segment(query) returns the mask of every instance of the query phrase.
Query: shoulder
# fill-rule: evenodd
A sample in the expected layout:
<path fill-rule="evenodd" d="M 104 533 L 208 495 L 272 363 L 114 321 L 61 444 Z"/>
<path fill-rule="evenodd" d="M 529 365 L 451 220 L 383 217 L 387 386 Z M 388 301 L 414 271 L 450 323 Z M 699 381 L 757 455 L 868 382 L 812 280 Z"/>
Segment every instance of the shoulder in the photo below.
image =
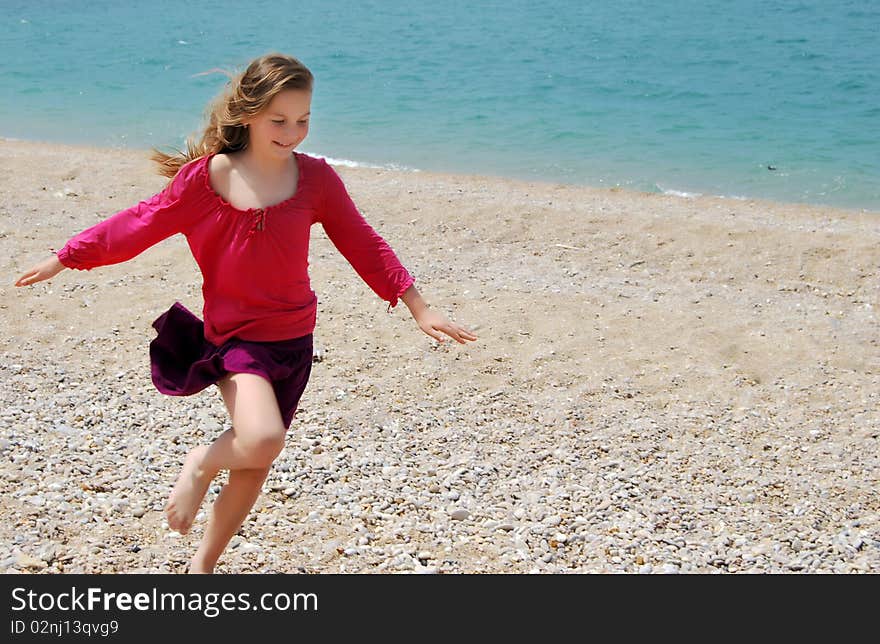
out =
<path fill-rule="evenodd" d="M 170 183 L 175 193 L 181 193 L 189 187 L 203 183 L 202 176 L 206 171 L 207 162 L 211 159 L 207 156 L 203 156 L 190 161 L 182 165 Z"/>
<path fill-rule="evenodd" d="M 204 187 L 206 191 L 220 196 L 225 200 L 225 195 L 229 195 L 231 189 L 232 177 L 238 167 L 235 161 L 229 154 L 223 153 L 216 153 L 208 157 L 204 164 L 204 170 L 201 183 Z"/>
<path fill-rule="evenodd" d="M 203 158 L 208 169 L 212 174 L 229 173 L 233 167 L 233 162 L 229 155 L 225 153 L 218 153 L 213 155 L 209 155 Z"/>
<path fill-rule="evenodd" d="M 209 160 L 209 156 L 203 156 L 190 161 L 181 166 L 177 173 L 162 192 L 163 200 L 167 203 L 175 203 L 190 206 L 201 199 L 207 184 L 206 166 Z"/>
<path fill-rule="evenodd" d="M 300 166 L 309 183 L 319 185 L 323 193 L 331 192 L 338 189 L 342 185 L 342 181 L 339 175 L 332 165 L 324 158 L 297 152 L 300 162 Z"/>
<path fill-rule="evenodd" d="M 234 167 L 232 159 L 225 152 L 207 156 L 204 162 L 205 173 L 209 175 L 212 181 L 216 185 L 222 183 L 227 183 Z"/>
<path fill-rule="evenodd" d="M 314 156 L 299 152 L 295 152 L 299 161 L 300 166 L 304 171 L 304 173 L 323 178 L 329 173 L 334 171 L 324 158 Z"/>

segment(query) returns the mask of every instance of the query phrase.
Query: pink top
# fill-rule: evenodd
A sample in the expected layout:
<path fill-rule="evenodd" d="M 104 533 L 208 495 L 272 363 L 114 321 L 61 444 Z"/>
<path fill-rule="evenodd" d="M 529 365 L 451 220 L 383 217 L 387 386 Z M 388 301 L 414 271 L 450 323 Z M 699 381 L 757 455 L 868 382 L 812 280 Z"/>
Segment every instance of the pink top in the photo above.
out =
<path fill-rule="evenodd" d="M 318 299 L 309 284 L 308 261 L 310 226 L 320 221 L 332 242 L 374 292 L 393 306 L 414 281 L 392 250 L 359 213 L 337 173 L 324 160 L 294 152 L 300 173 L 295 194 L 285 201 L 264 209 L 239 210 L 224 200 L 210 186 L 208 167 L 212 154 L 187 163 L 163 191 L 72 237 L 56 255 L 66 267 L 85 270 L 128 260 L 174 233 L 184 234 L 203 277 L 205 338 L 217 346 L 233 337 L 254 341 L 272 341 L 296 338 L 314 332 Z"/>

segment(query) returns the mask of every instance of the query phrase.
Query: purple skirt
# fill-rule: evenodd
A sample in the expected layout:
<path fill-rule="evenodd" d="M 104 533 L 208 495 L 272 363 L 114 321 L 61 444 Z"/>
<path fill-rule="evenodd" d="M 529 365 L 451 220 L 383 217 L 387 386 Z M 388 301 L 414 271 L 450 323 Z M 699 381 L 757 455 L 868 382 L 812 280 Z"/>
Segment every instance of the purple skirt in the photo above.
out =
<path fill-rule="evenodd" d="M 167 395 L 184 396 L 199 392 L 231 373 L 249 373 L 262 376 L 272 384 L 285 427 L 289 428 L 298 404 L 308 382 L 312 365 L 313 347 L 311 334 L 295 339 L 270 342 L 245 341 L 233 337 L 218 348 L 204 338 L 204 323 L 178 301 L 172 307 L 152 323 L 158 334 L 150 344 L 150 354 L 152 381 L 159 391 Z"/>

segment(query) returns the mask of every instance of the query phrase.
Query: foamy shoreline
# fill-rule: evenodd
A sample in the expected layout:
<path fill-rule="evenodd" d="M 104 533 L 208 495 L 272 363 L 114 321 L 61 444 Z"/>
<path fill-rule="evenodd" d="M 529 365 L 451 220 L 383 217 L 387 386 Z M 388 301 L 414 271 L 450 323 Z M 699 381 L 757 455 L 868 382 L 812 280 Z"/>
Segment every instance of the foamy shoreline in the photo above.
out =
<path fill-rule="evenodd" d="M 880 497 L 878 493 L 880 410 L 878 213 L 708 197 L 691 198 L 471 176 L 340 167 L 348 189 L 371 224 L 391 243 L 429 301 L 477 331 L 479 343 L 435 348 L 400 307 L 390 315 L 315 226 L 310 265 L 319 303 L 316 345 L 324 351 L 265 492 L 219 570 L 229 572 L 553 572 L 880 571 Z M 173 537 L 163 526 L 162 508 L 185 450 L 225 428 L 225 410 L 214 391 L 183 399 L 162 397 L 151 386 L 145 362 L 151 321 L 176 300 L 200 311 L 199 277 L 182 237 L 172 238 L 125 264 L 84 272 L 65 271 L 49 283 L 22 290 L 11 286 L 17 275 L 73 234 L 162 188 L 144 153 L 2 140 L 0 170 L 13 180 L 0 185 L 0 248 L 6 265 L 1 322 L 13 332 L 2 339 L 0 438 L 2 485 L 0 570 L 49 572 L 180 571 L 198 537 Z"/>
<path fill-rule="evenodd" d="M 838 211 L 843 213 L 880 215 L 880 210 L 868 208 L 846 207 L 815 203 L 778 200 L 738 195 L 711 194 L 666 187 L 657 185 L 657 192 L 640 190 L 616 185 L 604 185 L 572 183 L 547 179 L 543 180 L 521 178 L 492 174 L 470 174 L 447 172 L 439 172 L 396 164 L 384 164 L 333 157 L 309 151 L 304 152 L 318 158 L 322 158 L 335 167 L 363 171 L 379 171 L 424 174 L 452 177 L 465 177 L 477 180 L 509 181 L 514 183 L 548 187 L 566 186 L 575 189 L 621 192 L 635 196 L 652 195 L 690 200 L 703 198 L 710 199 L 717 199 L 734 203 L 763 204 L 769 207 L 779 206 L 803 208 L 822 211 Z M 150 148 L 106 147 L 83 144 L 70 144 L 56 142 L 13 138 L 0 136 L 0 144 L 43 146 L 109 152 L 128 153 L 148 158 L 151 152 Z"/>

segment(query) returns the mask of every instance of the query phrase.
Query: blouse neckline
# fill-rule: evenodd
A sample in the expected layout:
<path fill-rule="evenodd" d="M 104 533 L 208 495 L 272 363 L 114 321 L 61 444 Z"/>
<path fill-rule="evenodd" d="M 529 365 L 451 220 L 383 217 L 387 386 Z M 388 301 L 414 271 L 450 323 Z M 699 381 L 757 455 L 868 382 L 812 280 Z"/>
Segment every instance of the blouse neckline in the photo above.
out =
<path fill-rule="evenodd" d="M 235 206 L 230 203 L 212 187 L 210 180 L 210 174 L 209 167 L 211 159 L 217 154 L 216 152 L 206 155 L 203 167 L 204 175 L 204 184 L 207 191 L 224 207 L 237 213 L 246 214 L 251 214 L 279 208 L 286 206 L 296 200 L 302 190 L 304 174 L 303 170 L 304 164 L 302 161 L 302 156 L 299 152 L 293 151 L 292 153 L 296 161 L 298 172 L 297 185 L 294 193 L 289 197 L 281 201 L 262 208 L 254 208 L 242 209 Z"/>

